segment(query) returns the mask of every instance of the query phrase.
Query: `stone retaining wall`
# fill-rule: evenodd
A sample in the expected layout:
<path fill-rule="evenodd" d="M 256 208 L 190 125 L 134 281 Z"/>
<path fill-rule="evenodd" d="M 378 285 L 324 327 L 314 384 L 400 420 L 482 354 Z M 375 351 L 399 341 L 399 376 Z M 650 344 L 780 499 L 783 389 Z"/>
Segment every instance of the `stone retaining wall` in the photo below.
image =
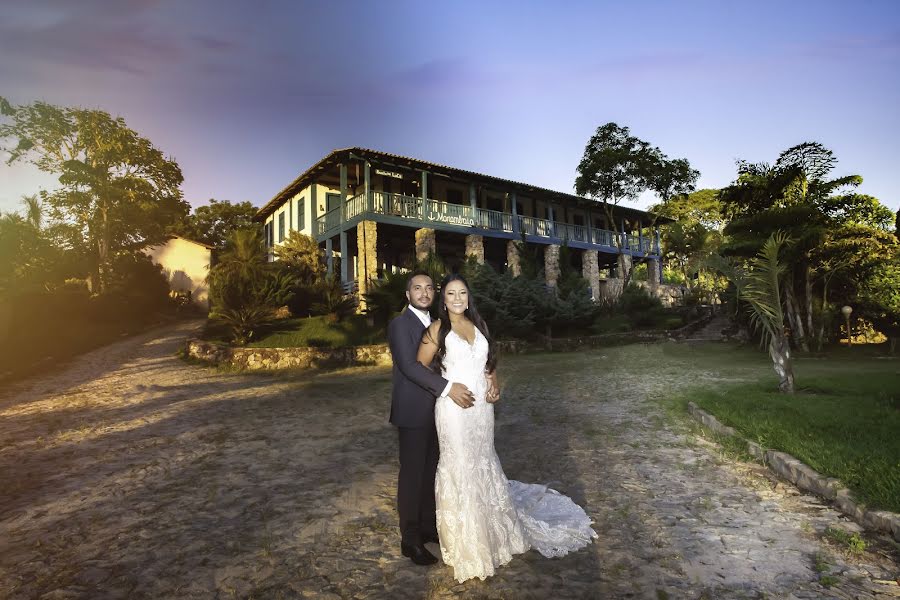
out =
<path fill-rule="evenodd" d="M 691 415 L 714 432 L 743 440 L 747 445 L 748 452 L 768 466 L 772 471 L 803 489 L 825 498 L 834 502 L 841 511 L 865 527 L 892 535 L 896 541 L 900 541 L 900 514 L 883 511 L 871 511 L 853 499 L 852 494 L 839 480 L 824 476 L 792 456 L 785 453 L 763 448 L 757 444 L 745 439 L 734 429 L 724 425 L 713 416 L 697 406 L 694 402 L 689 402 L 688 408 Z"/>
<path fill-rule="evenodd" d="M 293 368 L 298 369 L 330 368 L 361 365 L 392 365 L 391 355 L 387 344 L 352 347 L 332 348 L 300 347 L 296 348 L 239 348 L 198 340 L 189 340 L 186 353 L 193 358 L 218 365 L 224 364 L 248 370 L 277 369 Z"/>

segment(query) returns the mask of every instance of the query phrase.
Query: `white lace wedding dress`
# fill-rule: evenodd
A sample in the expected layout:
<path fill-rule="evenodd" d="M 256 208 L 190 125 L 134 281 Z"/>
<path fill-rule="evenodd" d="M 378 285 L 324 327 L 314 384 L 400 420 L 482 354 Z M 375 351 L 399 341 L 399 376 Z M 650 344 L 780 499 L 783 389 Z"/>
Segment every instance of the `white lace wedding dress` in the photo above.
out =
<path fill-rule="evenodd" d="M 447 336 L 443 375 L 449 380 L 465 384 L 475 395 L 475 405 L 467 409 L 459 408 L 448 396 L 437 399 L 435 413 L 440 449 L 435 488 L 438 530 L 443 563 L 453 566 L 455 578 L 461 582 L 473 577 L 485 578 L 494 574 L 496 568 L 509 562 L 513 555 L 534 548 L 546 557 L 562 556 L 587 545 L 597 536 L 586 513 L 568 497 L 542 485 L 507 480 L 494 448 L 494 406 L 485 400 L 487 383 L 484 372 L 488 351 L 487 339 L 476 329 L 476 339 L 472 346 L 452 331 Z"/>

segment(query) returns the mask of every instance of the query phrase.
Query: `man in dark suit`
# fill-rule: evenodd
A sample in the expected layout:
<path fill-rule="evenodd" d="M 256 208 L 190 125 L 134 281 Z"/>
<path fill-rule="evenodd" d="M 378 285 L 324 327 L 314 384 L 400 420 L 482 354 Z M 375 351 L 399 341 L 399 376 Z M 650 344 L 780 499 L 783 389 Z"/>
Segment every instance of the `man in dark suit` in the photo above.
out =
<path fill-rule="evenodd" d="M 429 312 L 435 293 L 433 281 L 428 274 L 417 270 L 408 279 L 406 296 L 410 305 L 388 325 L 388 339 L 393 361 L 393 384 L 390 422 L 399 428 L 400 473 L 398 479 L 398 508 L 401 536 L 401 552 L 416 564 L 423 565 L 434 564 L 438 560 L 426 549 L 424 543 L 438 543 L 434 489 L 439 452 L 434 417 L 434 406 L 437 397 L 446 395 L 463 408 L 473 406 L 474 398 L 465 385 L 448 381 L 419 363 L 416 358 L 422 336 L 431 319 Z"/>

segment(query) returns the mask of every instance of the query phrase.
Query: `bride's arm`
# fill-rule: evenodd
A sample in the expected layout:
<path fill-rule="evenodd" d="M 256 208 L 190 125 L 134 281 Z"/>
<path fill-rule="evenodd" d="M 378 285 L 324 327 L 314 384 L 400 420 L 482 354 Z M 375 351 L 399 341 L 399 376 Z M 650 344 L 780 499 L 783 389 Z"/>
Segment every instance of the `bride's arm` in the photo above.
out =
<path fill-rule="evenodd" d="M 440 325 L 440 321 L 436 321 L 429 326 L 423 334 L 417 355 L 417 360 L 423 365 L 429 368 L 437 352 L 438 345 L 437 342 Z M 471 392 L 464 384 L 456 382 L 452 382 L 445 391 L 446 395 L 461 408 L 469 408 L 474 405 L 474 398 Z"/>
<path fill-rule="evenodd" d="M 430 368 L 437 351 L 437 342 L 438 332 L 440 325 L 440 321 L 436 321 L 427 328 L 422 337 L 417 355 L 417 360 L 426 367 Z"/>

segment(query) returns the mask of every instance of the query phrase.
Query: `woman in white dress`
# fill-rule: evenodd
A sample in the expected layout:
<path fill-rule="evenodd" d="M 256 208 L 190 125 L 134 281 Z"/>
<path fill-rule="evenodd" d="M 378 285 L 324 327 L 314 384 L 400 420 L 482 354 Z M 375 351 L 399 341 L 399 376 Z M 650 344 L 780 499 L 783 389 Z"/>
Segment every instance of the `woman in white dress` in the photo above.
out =
<path fill-rule="evenodd" d="M 434 409 L 440 452 L 435 485 L 437 524 L 443 561 L 454 568 L 455 577 L 460 583 L 475 576 L 483 579 L 494 574 L 496 568 L 509 562 L 512 556 L 534 548 L 546 557 L 561 556 L 586 546 L 597 536 L 586 513 L 569 498 L 545 486 L 507 480 L 494 448 L 494 403 L 499 399 L 496 371 L 496 355 L 487 327 L 478 313 L 464 277 L 452 273 L 440 285 L 439 317 L 424 333 L 417 358 L 422 364 L 441 372 L 446 379 L 466 384 L 476 399 L 472 406 L 457 405 L 448 397 L 438 398 Z"/>

